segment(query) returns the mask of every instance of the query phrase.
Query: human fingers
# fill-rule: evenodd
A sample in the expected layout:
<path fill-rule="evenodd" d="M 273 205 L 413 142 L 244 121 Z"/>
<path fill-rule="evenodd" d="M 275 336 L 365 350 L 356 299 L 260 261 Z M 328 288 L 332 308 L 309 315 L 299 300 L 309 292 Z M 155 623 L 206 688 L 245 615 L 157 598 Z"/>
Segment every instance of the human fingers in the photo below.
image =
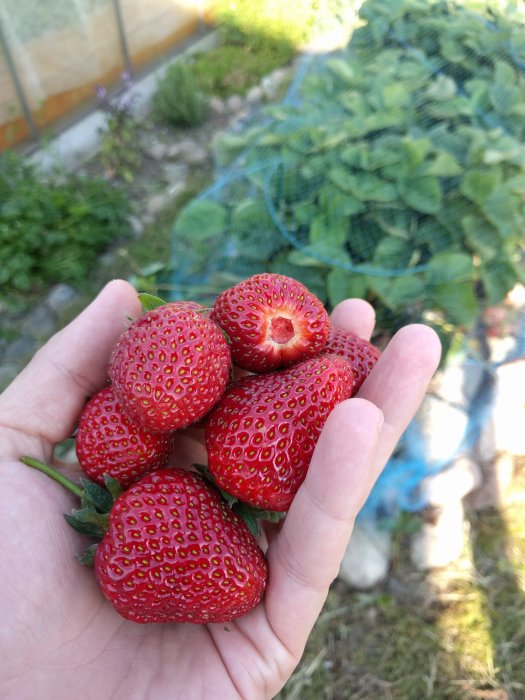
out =
<path fill-rule="evenodd" d="M 358 396 L 375 404 L 382 412 L 385 418 L 375 462 L 383 466 L 421 403 L 431 378 L 440 362 L 441 346 L 437 335 L 430 327 L 420 324 L 413 324 L 403 328 L 396 333 L 383 352 L 378 361 L 358 392 Z"/>
<path fill-rule="evenodd" d="M 108 283 L 91 304 L 73 321 L 49 340 L 37 353 L 33 359 L 0 397 L 0 425 L 9 429 L 21 431 L 53 444 L 65 439 L 72 431 L 86 399 L 103 385 L 107 376 L 107 367 L 111 352 L 118 338 L 128 323 L 128 317 L 137 317 L 140 312 L 140 303 L 133 287 L 125 281 L 117 280 Z"/>
<path fill-rule="evenodd" d="M 268 549 L 270 577 L 266 595 L 266 610 L 271 627 L 290 653 L 299 659 L 308 635 L 325 601 L 329 586 L 338 573 L 341 561 L 358 511 L 371 486 L 371 472 L 378 472 L 374 464 L 382 421 L 381 411 L 370 402 L 360 399 L 351 399 L 338 405 L 330 414 L 320 437 L 306 477 L 291 506 L 281 530 Z"/>
<path fill-rule="evenodd" d="M 365 340 L 369 340 L 372 334 L 375 323 L 375 312 L 372 306 L 366 301 L 361 299 L 354 298 L 345 300 L 336 305 L 331 314 L 331 323 L 337 327 L 354 333 Z"/>

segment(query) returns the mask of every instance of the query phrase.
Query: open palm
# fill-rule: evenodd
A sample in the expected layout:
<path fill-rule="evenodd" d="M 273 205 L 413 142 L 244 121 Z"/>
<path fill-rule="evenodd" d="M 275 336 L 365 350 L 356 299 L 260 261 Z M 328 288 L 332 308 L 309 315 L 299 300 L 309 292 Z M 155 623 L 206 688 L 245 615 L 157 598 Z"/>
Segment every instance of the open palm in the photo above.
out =
<path fill-rule="evenodd" d="M 104 385 L 109 355 L 128 318 L 140 313 L 136 292 L 125 282 L 115 281 L 73 322 L 49 341 L 0 398 L 0 561 L 0 697 L 9 700 L 43 700 L 70 697 L 92 700 L 235 699 L 256 700 L 273 697 L 283 687 L 300 658 L 309 634 L 338 570 L 356 515 L 398 439 L 420 403 L 439 358 L 439 343 L 433 331 L 418 325 L 406 327 L 395 336 L 360 391 L 359 397 L 341 403 L 330 415 L 317 446 L 308 474 L 281 529 L 267 533 L 270 576 L 264 601 L 249 614 L 227 625 L 141 625 L 122 619 L 102 596 L 92 571 L 79 565 L 73 555 L 86 545 L 66 524 L 62 515 L 73 507 L 75 499 L 57 484 L 19 462 L 23 454 L 52 462 L 54 446 L 71 434 L 87 397 Z M 364 301 L 348 300 L 334 309 L 333 323 L 369 337 L 374 321 L 372 309 Z M 175 461 L 183 467 L 203 459 L 201 442 L 194 431 L 181 434 Z"/>

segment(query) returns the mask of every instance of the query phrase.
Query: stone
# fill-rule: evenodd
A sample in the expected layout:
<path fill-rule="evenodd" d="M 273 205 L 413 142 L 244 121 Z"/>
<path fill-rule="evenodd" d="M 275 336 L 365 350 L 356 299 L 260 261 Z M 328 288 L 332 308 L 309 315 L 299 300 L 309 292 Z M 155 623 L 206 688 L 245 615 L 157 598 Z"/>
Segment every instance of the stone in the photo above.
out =
<path fill-rule="evenodd" d="M 172 154 L 171 158 L 177 158 L 182 160 L 189 165 L 201 165 L 206 162 L 209 158 L 208 150 L 201 145 L 196 141 L 192 139 L 185 139 L 172 146 L 170 152 Z"/>
<path fill-rule="evenodd" d="M 244 102 L 242 97 L 238 95 L 231 95 L 226 102 L 226 110 L 230 113 L 236 113 L 242 110 L 244 106 Z"/>
<path fill-rule="evenodd" d="M 491 461 L 481 465 L 482 480 L 480 486 L 474 490 L 466 497 L 465 502 L 466 508 L 474 510 L 481 510 L 498 507 L 505 504 L 506 495 L 510 488 L 514 474 L 514 466 L 515 458 L 510 454 L 503 453 L 498 455 Z"/>
<path fill-rule="evenodd" d="M 12 363 L 2 363 L 0 366 L 0 393 L 11 383 L 18 373 L 20 369 L 16 364 L 11 362 Z"/>
<path fill-rule="evenodd" d="M 139 238 L 142 234 L 144 230 L 144 222 L 138 217 L 133 215 L 128 218 L 128 222 L 135 238 Z"/>
<path fill-rule="evenodd" d="M 426 505 L 433 506 L 445 506 L 452 500 L 462 499 L 482 484 L 482 472 L 478 463 L 469 456 L 461 456 L 456 459 L 444 470 L 423 480 L 420 489 L 421 496 Z"/>
<path fill-rule="evenodd" d="M 246 102 L 251 105 L 255 105 L 259 103 L 264 99 L 265 95 L 264 90 L 258 85 L 251 88 L 248 92 L 246 96 Z"/>
<path fill-rule="evenodd" d="M 55 314 L 59 314 L 63 311 L 71 307 L 77 300 L 79 295 L 75 289 L 69 285 L 62 283 L 56 285 L 51 289 L 46 298 L 45 303 Z"/>
<path fill-rule="evenodd" d="M 227 109 L 225 102 L 220 98 L 216 96 L 212 96 L 209 101 L 209 106 L 211 111 L 215 114 L 219 116 L 224 115 Z"/>
<path fill-rule="evenodd" d="M 340 566 L 339 579 L 352 588 L 359 590 L 368 590 L 383 581 L 387 576 L 390 564 L 391 554 L 391 536 L 389 532 L 381 530 L 371 521 L 355 524 L 352 535 Z"/>
<path fill-rule="evenodd" d="M 25 318 L 21 325 L 21 333 L 30 337 L 41 339 L 46 338 L 54 332 L 57 322 L 56 315 L 51 308 L 49 308 L 47 304 L 43 303 L 35 307 Z"/>
<path fill-rule="evenodd" d="M 525 384 L 525 358 L 501 365 L 496 369 L 496 384 L 495 395 L 492 408 L 492 417 L 494 436 L 494 448 L 496 453 L 506 452 L 516 455 L 525 455 L 525 431 L 523 427 L 525 423 L 525 405 L 523 391 Z"/>
<path fill-rule="evenodd" d="M 19 366 L 30 358 L 36 351 L 39 344 L 36 339 L 33 337 L 22 336 L 8 346 L 4 352 L 3 359 L 3 364 L 11 364 Z"/>
<path fill-rule="evenodd" d="M 147 213 L 155 217 L 157 215 L 171 203 L 172 199 L 171 195 L 166 192 L 152 196 L 149 200 L 146 205 L 146 209 Z"/>
<path fill-rule="evenodd" d="M 461 500 L 455 499 L 451 496 L 448 503 L 442 506 L 432 522 L 425 522 L 420 530 L 412 536 L 410 547 L 411 560 L 416 569 L 422 571 L 444 567 L 450 564 L 461 556 L 469 526 L 464 517 L 464 508 Z"/>
<path fill-rule="evenodd" d="M 166 158 L 168 154 L 169 147 L 164 144 L 160 142 L 156 141 L 146 147 L 146 154 L 151 158 L 156 161 L 160 161 Z"/>
<path fill-rule="evenodd" d="M 413 445 L 412 449 L 417 451 L 413 456 L 422 458 L 430 467 L 443 468 L 449 464 L 457 455 L 464 440 L 468 423 L 468 414 L 466 410 L 433 395 L 427 395 L 416 415 L 407 433 Z"/>

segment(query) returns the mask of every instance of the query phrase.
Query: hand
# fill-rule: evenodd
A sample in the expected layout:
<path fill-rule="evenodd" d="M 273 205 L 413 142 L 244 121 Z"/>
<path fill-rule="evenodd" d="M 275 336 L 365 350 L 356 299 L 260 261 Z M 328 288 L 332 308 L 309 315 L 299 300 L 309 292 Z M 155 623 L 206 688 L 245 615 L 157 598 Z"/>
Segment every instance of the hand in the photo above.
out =
<path fill-rule="evenodd" d="M 71 434 L 87 397 L 104 385 L 109 355 L 129 316 L 135 317 L 141 312 L 135 291 L 126 282 L 112 281 L 77 319 L 51 339 L 0 398 L 0 559 L 2 563 L 0 585 L 0 696 L 5 700 L 52 700 L 67 697 L 98 700 L 113 699 L 256 700 L 275 697 L 297 664 L 338 569 L 357 514 L 398 439 L 419 406 L 439 359 L 439 341 L 429 328 L 417 325 L 405 327 L 393 338 L 357 397 L 339 404 L 331 414 L 322 433 L 307 476 L 281 528 L 268 534 L 270 577 L 264 602 L 249 614 L 228 625 L 141 625 L 122 619 L 100 593 L 92 571 L 79 565 L 73 555 L 86 545 L 66 524 L 62 514 L 75 505 L 73 497 L 50 479 L 19 462 L 24 454 L 50 463 L 55 445 Z M 333 311 L 334 323 L 369 338 L 375 318 L 371 307 L 361 300 L 346 300 Z M 181 434 L 178 464 L 190 464 L 203 449 L 193 431 Z"/>

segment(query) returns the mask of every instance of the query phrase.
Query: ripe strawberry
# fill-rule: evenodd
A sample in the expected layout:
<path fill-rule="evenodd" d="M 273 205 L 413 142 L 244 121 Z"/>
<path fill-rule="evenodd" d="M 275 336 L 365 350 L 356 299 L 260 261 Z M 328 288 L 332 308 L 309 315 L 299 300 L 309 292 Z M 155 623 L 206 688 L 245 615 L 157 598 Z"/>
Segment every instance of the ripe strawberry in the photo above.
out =
<path fill-rule="evenodd" d="M 94 560 L 95 574 L 104 595 L 123 617 L 140 623 L 177 622 L 207 623 L 229 621 L 246 613 L 258 604 L 262 597 L 267 579 L 267 566 L 263 553 L 244 522 L 226 504 L 218 492 L 198 475 L 178 468 L 156 471 L 146 476 L 117 498 L 110 513 L 108 529 L 96 551 Z"/>
<path fill-rule="evenodd" d="M 327 342 L 323 352 L 328 353 L 335 354 L 345 358 L 352 366 L 354 374 L 354 386 L 352 395 L 355 395 L 379 358 L 381 353 L 377 347 L 353 333 L 342 329 L 331 326 Z"/>
<path fill-rule="evenodd" d="M 140 426 L 129 418 L 124 412 L 119 401 L 115 395 L 112 387 L 107 387 L 95 394 L 86 405 L 80 417 L 76 437 L 76 452 L 81 467 L 92 480 L 104 486 L 104 472 L 117 480 L 124 489 L 150 471 L 165 466 L 171 450 L 172 440 L 168 433 L 156 433 Z"/>
<path fill-rule="evenodd" d="M 232 384 L 212 411 L 205 427 L 205 436 L 208 453 L 208 469 L 219 487 L 239 500 L 262 509 L 274 511 L 287 510 L 306 474 L 319 435 L 330 412 L 337 403 L 352 396 L 353 376 L 351 365 L 341 358 L 333 355 L 321 355 L 286 370 L 242 378 Z"/>
<path fill-rule="evenodd" d="M 256 275 L 223 292 L 217 297 L 211 312 L 211 317 L 226 333 L 230 339 L 233 362 L 241 368 L 255 372 L 265 372 L 287 366 L 319 354 L 325 345 L 329 329 L 329 317 L 321 302 L 304 285 L 293 279 L 282 275 L 265 273 Z"/>
<path fill-rule="evenodd" d="M 229 380 L 231 363 L 229 347 L 220 328 L 202 313 L 187 304 L 176 303 L 163 305 L 144 314 L 130 326 L 120 339 L 114 350 L 110 367 L 110 374 L 116 394 L 120 400 L 123 408 L 135 421 L 153 431 L 166 432 L 187 426 L 203 417 L 220 397 Z"/>

